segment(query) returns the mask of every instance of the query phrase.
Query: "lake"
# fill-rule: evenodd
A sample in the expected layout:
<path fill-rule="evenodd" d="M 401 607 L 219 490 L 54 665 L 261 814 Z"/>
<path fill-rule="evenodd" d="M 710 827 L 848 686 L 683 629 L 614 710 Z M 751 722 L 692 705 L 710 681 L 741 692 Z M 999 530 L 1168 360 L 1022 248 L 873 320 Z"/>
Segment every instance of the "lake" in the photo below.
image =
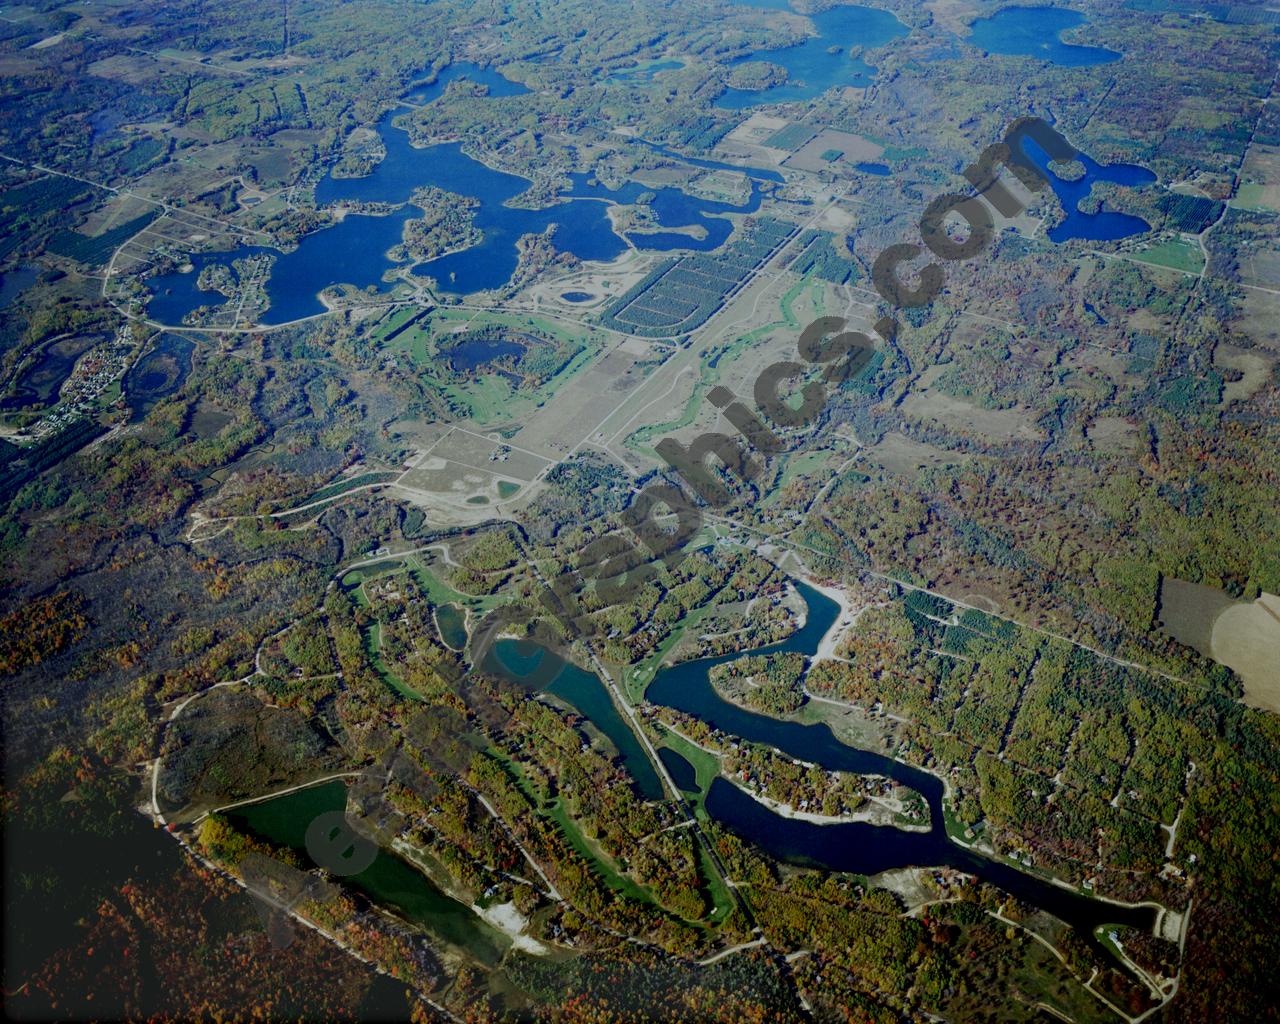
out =
<path fill-rule="evenodd" d="M 795 650 L 810 658 L 839 613 L 836 603 L 804 584 L 796 584 L 809 609 L 804 626 L 785 641 L 751 651 L 679 663 L 659 671 L 645 693 L 646 699 L 684 711 L 731 735 L 772 746 L 783 753 L 830 770 L 887 776 L 923 795 L 930 809 L 930 826 L 926 833 L 864 823 L 816 824 L 780 816 L 722 778 L 712 783 L 705 802 L 707 813 L 783 861 L 867 875 L 894 868 L 947 866 L 971 874 L 1071 924 L 1094 949 L 1102 950 L 1092 933 L 1101 924 L 1123 924 L 1150 931 L 1156 914 L 1152 907 L 1127 907 L 1096 900 L 959 845 L 945 833 L 942 781 L 921 769 L 838 741 L 826 723 L 809 725 L 758 715 L 719 698 L 709 680 L 710 668 L 749 655 Z M 623 762 L 646 795 L 662 793 L 653 768 L 608 695 L 603 683 L 593 674 L 567 663 L 547 689 L 575 707 L 623 751 Z M 531 641 L 503 639 L 496 644 L 484 667 L 515 681 L 533 673 L 544 657 L 556 657 Z M 693 787 L 693 766 L 673 752 L 661 751 L 659 755 L 681 788 Z"/>
<path fill-rule="evenodd" d="M 395 267 L 385 254 L 402 240 L 405 222 L 422 214 L 407 201 L 417 187 L 432 186 L 479 200 L 473 223 L 484 235 L 478 244 L 412 266 L 412 275 L 434 279 L 442 290 L 460 294 L 500 288 L 509 282 L 518 264 L 517 241 L 522 235 L 552 230 L 555 248 L 590 261 L 610 261 L 629 247 L 655 251 L 682 249 L 708 251 L 721 245 L 733 231 L 723 213 L 753 213 L 761 199 L 754 183 L 748 200 L 742 206 L 692 197 L 673 187 L 650 190 L 635 182 L 611 191 L 583 174 L 571 175 L 573 185 L 558 205 L 534 211 L 506 205 L 530 186 L 526 178 L 493 169 L 466 155 L 458 141 L 414 149 L 406 132 L 390 124 L 397 111 L 391 111 L 377 125 L 387 153 L 370 174 L 361 178 L 324 177 L 316 186 L 316 203 L 321 207 L 340 202 L 403 204 L 386 216 L 350 214 L 338 223 L 305 236 L 291 253 L 250 245 L 228 253 L 200 253 L 192 257 L 194 272 L 159 275 L 148 282 L 155 294 L 147 308 L 151 318 L 174 326 L 197 307 L 225 302 L 221 294 L 197 288 L 198 272 L 208 265 L 268 252 L 277 257 L 265 289 L 271 304 L 260 322 L 278 324 L 325 312 L 318 293 L 340 282 L 385 295 L 393 286 L 382 281 L 384 272 Z M 672 231 L 634 232 L 623 238 L 615 232 L 606 211 L 609 204 L 632 202 L 647 190 L 656 193 L 652 203 L 657 228 L 698 227 L 706 234 L 701 238 Z"/>
<path fill-rule="evenodd" d="M 974 46 L 993 54 L 1035 57 L 1058 65 L 1075 67 L 1090 66 L 1119 60 L 1123 54 L 1105 48 L 1070 44 L 1061 39 L 1062 32 L 1086 23 L 1085 16 L 1071 9 L 1047 7 L 1008 7 L 987 18 L 973 21 L 968 41 Z"/>
<path fill-rule="evenodd" d="M 593 673 L 582 669 L 570 662 L 562 661 L 532 641 L 505 638 L 499 640 L 486 654 L 482 667 L 520 685 L 526 676 L 535 675 L 541 679 L 545 673 L 537 671 L 545 658 L 555 658 L 560 668 L 548 684 L 539 684 L 540 690 L 557 697 L 572 707 L 604 735 L 620 753 L 622 762 L 642 796 L 648 800 L 663 799 L 664 792 L 661 782 L 634 732 L 624 720 L 603 682 Z"/>
<path fill-rule="evenodd" d="M 868 875 L 892 868 L 945 865 L 971 874 L 1053 914 L 1078 929 L 1081 938 L 1093 944 L 1093 928 L 1104 923 L 1119 923 L 1149 930 L 1155 918 L 1151 907 L 1128 908 L 1091 899 L 954 843 L 946 834 L 942 810 L 943 784 L 936 776 L 879 754 L 851 747 L 839 741 L 826 724 L 806 725 L 755 714 L 719 698 L 709 680 L 711 667 L 751 654 L 796 650 L 810 658 L 840 611 L 836 603 L 808 586 L 797 584 L 809 610 L 805 625 L 787 640 L 757 650 L 680 663 L 658 672 L 646 693 L 647 700 L 682 710 L 732 735 L 772 746 L 790 756 L 833 770 L 886 775 L 922 794 L 930 807 L 930 831 L 916 832 L 861 823 L 819 825 L 780 816 L 723 779 L 714 782 L 704 803 L 708 814 L 785 861 Z"/>
<path fill-rule="evenodd" d="M 756 90 L 727 89 L 715 102 L 721 107 L 735 110 L 766 104 L 808 100 L 838 86 L 868 87 L 871 83 L 876 70 L 860 58 L 850 58 L 849 49 L 856 46 L 872 50 L 908 33 L 907 27 L 888 11 L 847 4 L 809 15 L 818 33 L 793 46 L 762 51 L 733 60 L 731 67 L 751 61 L 766 61 L 787 68 L 788 81 L 777 86 Z M 771 9 L 786 9 L 782 4 L 754 3 L 749 5 Z"/>
<path fill-rule="evenodd" d="M 426 875 L 396 855 L 381 849 L 368 869 L 339 880 L 359 890 L 378 903 L 395 909 L 407 920 L 418 925 L 435 938 L 470 952 L 480 962 L 493 965 L 501 958 L 507 940 L 499 932 L 488 925 L 468 907 L 441 891 Z M 339 780 L 243 806 L 226 814 L 233 822 L 276 844 L 294 849 L 306 858 L 305 837 L 309 825 L 322 813 L 346 808 L 346 786 Z"/>
<path fill-rule="evenodd" d="M 1065 211 L 1065 219 L 1047 232 L 1049 239 L 1056 243 L 1077 239 L 1100 241 L 1119 239 L 1149 231 L 1151 226 L 1143 219 L 1133 215 L 1102 209 L 1095 214 L 1081 211 L 1078 204 L 1087 200 L 1095 182 L 1108 182 L 1123 186 L 1138 187 L 1154 183 L 1158 176 L 1140 165 L 1120 164 L 1101 165 L 1082 152 L 1076 155 L 1085 172 L 1078 180 L 1070 181 L 1055 175 L 1047 153 L 1031 138 L 1023 138 L 1023 151 L 1031 161 L 1046 177 Z"/>
<path fill-rule="evenodd" d="M 451 82 L 463 80 L 486 86 L 488 98 L 498 98 L 528 94 L 530 90 L 522 84 L 508 79 L 495 70 L 466 61 L 453 63 L 440 70 L 430 83 L 414 82 L 402 96 L 405 101 L 420 105 L 429 104 L 440 97 Z"/>

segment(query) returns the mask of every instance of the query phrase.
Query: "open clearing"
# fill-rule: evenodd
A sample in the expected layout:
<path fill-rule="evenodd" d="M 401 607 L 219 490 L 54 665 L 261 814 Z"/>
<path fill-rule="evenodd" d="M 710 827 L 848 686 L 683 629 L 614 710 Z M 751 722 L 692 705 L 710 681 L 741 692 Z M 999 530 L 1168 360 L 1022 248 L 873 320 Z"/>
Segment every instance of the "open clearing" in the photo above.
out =
<path fill-rule="evenodd" d="M 963 461 L 967 456 L 953 454 L 932 445 L 913 440 L 898 432 L 888 434 L 870 450 L 864 461 L 870 465 L 877 465 L 889 472 L 902 476 L 914 475 L 917 471 L 924 468 Z"/>
<path fill-rule="evenodd" d="M 1202 270 L 1204 264 L 1203 255 L 1198 242 L 1182 235 L 1175 235 L 1151 244 L 1138 247 L 1128 253 L 1131 258 L 1140 262 L 1196 274 Z"/>
<path fill-rule="evenodd" d="M 859 135 L 832 129 L 823 129 L 785 161 L 786 166 L 809 171 L 831 170 L 838 166 L 844 169 L 859 162 L 876 161 L 884 152 L 884 147 Z M 826 156 L 832 152 L 839 153 L 838 157 L 833 159 Z"/>
<path fill-rule="evenodd" d="M 1245 210 L 1280 212 L 1280 148 L 1256 145 L 1250 148 L 1242 170 L 1241 183 L 1232 205 Z"/>
<path fill-rule="evenodd" d="M 785 118 L 756 112 L 726 136 L 717 147 L 718 154 L 730 158 L 743 158 L 756 163 L 764 162 L 770 165 L 780 164 L 790 155 L 788 150 L 764 145 L 765 141 L 787 126 L 788 122 Z"/>
<path fill-rule="evenodd" d="M 1165 577 L 1161 584 L 1159 618 L 1164 629 L 1177 640 L 1235 671 L 1244 682 L 1246 704 L 1280 713 L 1280 597 L 1264 592 L 1254 601 L 1236 601 L 1220 589 Z"/>
<path fill-rule="evenodd" d="M 1280 713 L 1280 597 L 1263 592 L 1256 601 L 1235 603 L 1219 615 L 1213 625 L 1211 641 L 1211 656 L 1217 661 L 1233 669 L 1245 683 L 1244 703 Z"/>
<path fill-rule="evenodd" d="M 1223 390 L 1222 405 L 1227 405 L 1235 401 L 1242 401 L 1251 398 L 1266 383 L 1277 360 L 1262 353 L 1229 345 L 1221 345 L 1215 350 L 1214 365 L 1238 371 L 1242 375 L 1240 380 L 1226 382 Z"/>
<path fill-rule="evenodd" d="M 1044 434 L 1032 424 L 1033 411 L 1026 409 L 986 409 L 940 391 L 932 385 L 947 368 L 942 365 L 934 365 L 922 373 L 912 392 L 901 402 L 900 409 L 907 417 L 923 422 L 934 422 L 945 428 L 964 433 L 977 433 L 993 440 L 1042 440 Z"/>
<path fill-rule="evenodd" d="M 1239 326 L 1241 331 L 1259 344 L 1273 352 L 1280 353 L 1280 294 L 1252 289 L 1245 289 L 1239 301 L 1242 314 Z"/>

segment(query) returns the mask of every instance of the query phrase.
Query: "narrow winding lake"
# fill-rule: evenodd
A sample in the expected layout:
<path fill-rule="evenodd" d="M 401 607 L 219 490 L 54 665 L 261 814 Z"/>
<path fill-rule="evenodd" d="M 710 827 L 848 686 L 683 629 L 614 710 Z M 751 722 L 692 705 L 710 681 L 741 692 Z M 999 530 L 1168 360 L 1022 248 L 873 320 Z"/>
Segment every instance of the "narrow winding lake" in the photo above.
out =
<path fill-rule="evenodd" d="M 648 800 L 663 799 L 664 791 L 656 771 L 632 729 L 627 725 L 604 684 L 597 676 L 551 654 L 535 642 L 506 638 L 498 641 L 488 653 L 482 667 L 520 685 L 528 686 L 528 680 L 537 679 L 537 688 L 558 698 L 571 706 L 605 736 L 619 752 L 623 764 L 632 777 L 640 794 Z M 543 668 L 545 658 L 554 659 L 550 673 Z"/>
<path fill-rule="evenodd" d="M 797 584 L 809 610 L 805 626 L 783 642 L 748 652 L 680 663 L 659 672 L 645 694 L 648 700 L 687 712 L 732 735 L 772 746 L 793 757 L 818 764 L 826 769 L 885 775 L 923 794 L 930 809 L 930 830 L 926 833 L 861 823 L 820 825 L 779 816 L 722 778 L 712 784 L 705 805 L 709 814 L 783 860 L 861 874 L 873 874 L 892 868 L 945 865 L 972 874 L 1076 926 L 1084 940 L 1093 942 L 1092 930 L 1103 923 L 1119 923 L 1149 930 L 1155 920 L 1153 907 L 1130 908 L 1094 900 L 957 845 L 947 836 L 943 822 L 943 784 L 936 776 L 879 754 L 854 748 L 838 741 L 826 724 L 806 725 L 755 714 L 719 698 L 708 678 L 711 667 L 751 654 L 796 650 L 810 658 L 839 613 L 838 604 L 804 584 Z"/>

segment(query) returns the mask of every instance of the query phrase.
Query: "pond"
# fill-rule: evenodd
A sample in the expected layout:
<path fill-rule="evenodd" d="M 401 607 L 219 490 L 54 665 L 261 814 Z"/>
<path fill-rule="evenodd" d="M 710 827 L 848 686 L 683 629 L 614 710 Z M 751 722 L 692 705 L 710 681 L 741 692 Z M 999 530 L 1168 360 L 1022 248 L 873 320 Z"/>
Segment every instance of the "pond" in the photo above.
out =
<path fill-rule="evenodd" d="M 591 300 L 596 297 L 592 293 L 579 291 L 570 291 L 561 294 L 560 298 L 565 301 L 575 303 L 579 303 Z"/>
<path fill-rule="evenodd" d="M 709 815 L 755 842 L 780 859 L 860 874 L 873 874 L 891 868 L 946 865 L 973 875 L 1055 915 L 1078 929 L 1081 939 L 1093 943 L 1093 928 L 1104 923 L 1122 923 L 1149 930 L 1155 920 L 1153 907 L 1130 908 L 1096 901 L 958 845 L 946 835 L 942 807 L 943 783 L 921 769 L 839 742 L 826 724 L 805 725 L 756 714 L 720 699 L 709 681 L 711 667 L 751 654 L 794 650 L 811 657 L 840 610 L 835 602 L 801 583 L 797 586 L 809 609 L 805 625 L 785 641 L 749 652 L 680 663 L 658 672 L 645 694 L 649 701 L 674 707 L 732 735 L 771 746 L 791 756 L 833 770 L 884 775 L 923 794 L 931 812 L 929 832 L 914 832 L 863 823 L 819 825 L 779 816 L 724 779 L 712 784 L 705 805 Z"/>
<path fill-rule="evenodd" d="M 604 684 L 594 673 L 588 672 L 569 662 L 562 662 L 560 669 L 549 684 L 540 686 L 542 691 L 557 697 L 575 709 L 609 740 L 619 752 L 622 762 L 642 796 L 648 800 L 663 799 L 664 791 L 656 771 L 632 729 L 624 721 Z M 482 665 L 484 669 L 518 684 L 536 671 L 546 657 L 556 657 L 534 642 L 505 638 L 499 640 L 487 653 Z"/>
<path fill-rule="evenodd" d="M 167 333 L 162 335 L 150 351 L 131 368 L 124 378 L 123 387 L 127 402 L 135 418 L 143 417 L 160 399 L 177 391 L 190 373 L 195 345 L 185 337 Z"/>
<path fill-rule="evenodd" d="M 0 409 L 19 409 L 38 404 L 47 405 L 56 400 L 62 385 L 70 375 L 80 357 L 95 345 L 107 339 L 99 335 L 84 335 L 59 340 L 46 345 L 32 366 L 24 372 L 16 382 L 12 393 L 0 400 Z"/>
<path fill-rule="evenodd" d="M 3 274 L 0 278 L 0 308 L 6 307 L 16 300 L 20 295 L 38 279 L 39 273 L 38 268 L 27 266 L 19 266 Z"/>
<path fill-rule="evenodd" d="M 1045 6 L 1041 7 L 1007 7 L 990 17 L 973 21 L 969 41 L 973 45 L 994 54 L 1036 57 L 1061 66 L 1081 67 L 1111 62 L 1122 58 L 1122 53 L 1099 47 L 1076 45 L 1063 42 L 1062 33 L 1085 23 L 1085 16 L 1073 10 Z"/>
<path fill-rule="evenodd" d="M 438 631 L 445 645 L 456 651 L 460 651 L 465 648 L 468 637 L 464 613 L 456 604 L 446 604 L 435 607 L 435 620 Z"/>
<path fill-rule="evenodd" d="M 809 100 L 834 87 L 868 87 L 876 71 L 859 57 L 849 57 L 850 48 L 874 49 L 908 33 L 908 28 L 889 12 L 855 5 L 842 5 L 808 15 L 818 34 L 787 48 L 761 51 L 732 61 L 730 67 L 752 61 L 766 61 L 787 68 L 788 82 L 759 90 L 727 89 L 715 102 L 723 109 L 742 109 L 758 105 Z M 773 4 L 750 4 L 771 9 L 785 9 Z"/>
<path fill-rule="evenodd" d="M 359 890 L 379 904 L 396 909 L 403 917 L 439 940 L 468 951 L 480 962 L 493 965 L 502 957 L 506 939 L 462 903 L 445 894 L 419 870 L 387 850 L 381 850 L 369 868 L 340 880 Z M 306 857 L 305 834 L 312 821 L 322 813 L 346 808 L 346 787 L 340 780 L 289 793 L 227 812 L 231 821 L 278 845 L 287 846 Z"/>
<path fill-rule="evenodd" d="M 1154 173 L 1140 165 L 1120 164 L 1101 165 L 1083 153 L 1077 153 L 1077 159 L 1086 171 L 1078 180 L 1070 181 L 1055 175 L 1047 153 L 1031 138 L 1023 138 L 1022 148 L 1031 162 L 1045 174 L 1065 212 L 1065 219 L 1046 233 L 1052 242 L 1060 243 L 1070 239 L 1099 240 L 1114 240 L 1150 231 L 1150 225 L 1143 219 L 1133 215 L 1101 209 L 1095 214 L 1080 210 L 1080 204 L 1088 199 L 1095 182 L 1107 182 L 1130 187 L 1149 185 L 1158 179 Z"/>
<path fill-rule="evenodd" d="M 481 367 L 509 356 L 518 356 L 524 354 L 525 346 L 509 340 L 492 338 L 469 338 L 442 350 L 441 354 L 447 358 L 452 369 L 456 372 L 473 372 Z"/>
<path fill-rule="evenodd" d="M 397 111 L 391 111 L 377 125 L 387 153 L 370 174 L 361 178 L 323 178 L 316 186 L 316 202 L 321 207 L 343 201 L 400 204 L 386 215 L 347 214 L 340 222 L 305 236 L 291 253 L 249 245 L 228 253 L 200 253 L 192 257 L 193 272 L 162 274 L 148 281 L 154 295 L 147 309 L 153 319 L 175 325 L 197 307 L 225 302 L 219 293 L 198 289 L 198 276 L 203 267 L 265 252 L 277 257 L 266 286 L 270 305 L 260 322 L 280 324 L 325 312 L 318 293 L 331 286 L 345 283 L 383 295 L 392 288 L 382 277 L 393 266 L 386 253 L 401 242 L 406 221 L 422 216 L 419 209 L 406 202 L 416 187 L 431 186 L 479 200 L 473 222 L 484 236 L 478 244 L 412 266 L 414 276 L 433 278 L 442 290 L 462 294 L 499 288 L 508 283 L 517 268 L 519 237 L 552 229 L 555 248 L 589 261 L 612 261 L 629 247 L 658 251 L 680 248 L 707 251 L 722 244 L 733 230 L 723 213 L 755 213 L 760 197 L 753 185 L 749 200 L 740 206 L 692 197 L 674 188 L 656 189 L 652 206 L 658 227 L 698 227 L 706 234 L 701 239 L 675 232 L 633 233 L 624 239 L 615 232 L 606 211 L 609 203 L 631 203 L 648 189 L 634 182 L 614 191 L 592 183 L 586 174 L 572 175 L 573 186 L 557 205 L 536 211 L 506 205 L 530 186 L 529 179 L 493 169 L 463 153 L 459 141 L 414 149 L 406 132 L 390 124 Z"/>
<path fill-rule="evenodd" d="M 677 70 L 685 67 L 684 62 L 676 60 L 661 60 L 652 63 L 613 73 L 605 79 L 605 84 L 630 83 L 644 83 L 651 82 L 657 75 L 667 71 Z"/>
<path fill-rule="evenodd" d="M 684 756 L 669 748 L 664 747 L 658 750 L 659 757 L 675 785 L 683 791 L 691 793 L 697 791 L 696 772 L 694 767 Z"/>

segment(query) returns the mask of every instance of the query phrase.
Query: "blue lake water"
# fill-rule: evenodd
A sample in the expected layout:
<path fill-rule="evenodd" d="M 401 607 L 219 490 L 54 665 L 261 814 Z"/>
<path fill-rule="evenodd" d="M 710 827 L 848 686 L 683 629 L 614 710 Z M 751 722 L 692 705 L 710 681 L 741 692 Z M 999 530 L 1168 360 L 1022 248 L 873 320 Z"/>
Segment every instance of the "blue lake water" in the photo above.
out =
<path fill-rule="evenodd" d="M 455 62 L 440 70 L 431 83 L 416 82 L 401 96 L 404 100 L 421 105 L 429 104 L 442 95 L 449 83 L 459 80 L 467 80 L 487 87 L 489 99 L 528 94 L 530 90 L 522 84 L 508 79 L 495 70 L 467 62 Z"/>
<path fill-rule="evenodd" d="M 795 650 L 810 658 L 839 613 L 837 603 L 801 583 L 797 586 L 809 609 L 804 626 L 785 641 L 750 651 L 679 663 L 659 671 L 645 693 L 646 700 L 681 710 L 735 737 L 770 745 L 783 753 L 831 770 L 884 775 L 922 794 L 928 805 L 931 819 L 926 832 L 863 823 L 817 824 L 781 817 L 723 778 L 712 782 L 705 803 L 707 813 L 784 861 L 867 875 L 894 868 L 948 866 L 973 875 L 1064 920 L 1078 930 L 1080 938 L 1106 957 L 1106 952 L 1092 934 L 1102 924 L 1123 924 L 1149 931 L 1156 915 L 1152 907 L 1128 907 L 1099 901 L 963 847 L 949 838 L 943 821 L 943 781 L 921 769 L 839 741 L 826 724 L 808 725 L 757 714 L 719 698 L 709 679 L 710 668 L 748 655 Z M 533 642 L 502 639 L 493 647 L 483 667 L 516 682 L 540 679 L 541 658 L 553 658 L 552 669 L 563 666 L 550 684 L 527 682 L 559 695 L 589 719 L 623 752 L 623 762 L 647 797 L 663 792 L 649 761 L 596 676 L 563 661 Z M 659 755 L 682 789 L 695 785 L 692 764 L 672 753 L 662 750 Z"/>
<path fill-rule="evenodd" d="M 945 832 L 942 807 L 943 783 L 935 776 L 887 757 L 840 743 L 826 724 L 806 725 L 756 714 L 721 699 L 708 680 L 711 667 L 750 654 L 793 650 L 812 657 L 820 640 L 839 614 L 837 604 L 804 584 L 798 586 L 810 610 L 804 627 L 785 641 L 758 650 L 680 663 L 659 672 L 645 694 L 647 700 L 677 708 L 735 736 L 769 745 L 796 758 L 819 764 L 825 769 L 886 775 L 924 795 L 930 810 L 929 832 L 914 832 L 862 823 L 820 825 L 779 816 L 724 779 L 714 782 L 704 803 L 709 814 L 783 860 L 870 875 L 891 868 L 947 865 L 976 876 L 1078 927 L 1082 939 L 1092 943 L 1092 928 L 1105 923 L 1123 923 L 1149 930 L 1154 919 L 1152 908 L 1129 908 L 1099 902 L 1052 884 L 1000 861 L 977 854 L 951 841 Z"/>
<path fill-rule="evenodd" d="M 662 784 L 635 734 L 624 720 L 599 677 L 553 655 L 532 641 L 505 638 L 499 640 L 487 653 L 482 667 L 526 687 L 526 679 L 539 678 L 538 688 L 563 700 L 591 722 L 618 750 L 622 761 L 644 799 L 657 800 L 664 796 Z M 542 681 L 543 660 L 552 657 L 550 681 Z"/>
<path fill-rule="evenodd" d="M 1062 41 L 1061 33 L 1084 23 L 1086 17 L 1075 11 L 1053 7 L 1008 7 L 990 17 L 973 22 L 968 42 L 993 54 L 1035 57 L 1063 66 L 1090 66 L 1115 61 L 1122 57 L 1121 53 L 1100 47 L 1073 45 Z"/>
<path fill-rule="evenodd" d="M 39 275 L 39 271 L 36 267 L 24 266 L 19 266 L 3 274 L 0 278 L 0 308 L 6 307 L 17 299 L 19 295 L 36 281 Z"/>
<path fill-rule="evenodd" d="M 1047 232 L 1049 239 L 1057 244 L 1070 239 L 1102 241 L 1119 239 L 1149 231 L 1151 226 L 1141 217 L 1104 209 L 1096 213 L 1087 213 L 1079 210 L 1079 204 L 1088 197 L 1095 182 L 1108 182 L 1124 186 L 1137 187 L 1154 183 L 1158 177 L 1151 171 L 1138 165 L 1124 164 L 1101 165 L 1082 152 L 1076 156 L 1086 171 L 1078 180 L 1070 181 L 1056 176 L 1046 152 L 1030 138 L 1024 138 L 1023 151 L 1047 177 L 1066 214 L 1065 220 Z"/>
<path fill-rule="evenodd" d="M 524 351 L 523 346 L 507 340 L 483 338 L 470 338 L 448 348 L 445 353 L 454 370 L 470 373 L 483 366 L 508 356 L 521 355 Z"/>
<path fill-rule="evenodd" d="M 907 34 L 908 28 L 889 12 L 865 7 L 848 5 L 835 7 L 809 16 L 819 34 L 793 46 L 759 52 L 733 61 L 731 66 L 751 61 L 766 61 L 786 67 L 789 78 L 787 82 L 774 87 L 758 90 L 727 89 L 716 101 L 719 106 L 728 109 L 743 109 L 755 105 L 808 100 L 835 86 L 867 87 L 876 71 L 860 58 L 850 59 L 850 47 L 876 48 Z M 754 3 L 749 6 L 788 9 L 774 4 Z M 837 47 L 837 53 L 829 52 L 832 47 Z"/>
<path fill-rule="evenodd" d="M 289 254 L 250 245 L 229 253 L 200 253 L 192 258 L 195 273 L 159 275 L 150 282 L 155 295 L 148 307 L 151 318 L 177 326 L 187 313 L 202 305 L 222 304 L 223 296 L 197 288 L 198 273 L 205 265 L 272 251 L 277 257 L 266 287 L 270 305 L 261 322 L 277 324 L 324 312 L 317 293 L 340 282 L 384 293 L 392 288 L 381 277 L 392 266 L 385 254 L 402 240 L 405 221 L 420 216 L 422 211 L 406 202 L 416 187 L 432 186 L 480 200 L 473 221 L 484 237 L 479 244 L 412 266 L 413 275 L 434 278 L 441 289 L 462 294 L 501 287 L 511 279 L 519 260 L 515 242 L 524 234 L 544 232 L 554 224 L 553 245 L 584 260 L 608 261 L 624 253 L 628 242 L 640 249 L 659 251 L 678 249 L 709 251 L 724 243 L 732 232 L 732 222 L 717 214 L 755 212 L 761 199 L 753 180 L 750 199 L 740 206 L 692 197 L 674 188 L 649 189 L 635 182 L 612 191 L 577 173 L 563 203 L 545 209 L 529 210 L 505 205 L 530 186 L 526 178 L 492 169 L 463 153 L 461 143 L 444 143 L 420 149 L 411 146 L 407 132 L 392 126 L 393 111 L 377 126 L 387 153 L 370 174 L 359 179 L 324 177 L 315 188 L 319 207 L 343 201 L 404 204 L 388 215 L 348 215 L 339 223 L 306 236 Z M 706 236 L 701 239 L 675 232 L 631 233 L 626 240 L 615 233 L 606 211 L 608 203 L 630 203 L 647 190 L 656 193 L 651 203 L 659 228 L 701 226 Z"/>

